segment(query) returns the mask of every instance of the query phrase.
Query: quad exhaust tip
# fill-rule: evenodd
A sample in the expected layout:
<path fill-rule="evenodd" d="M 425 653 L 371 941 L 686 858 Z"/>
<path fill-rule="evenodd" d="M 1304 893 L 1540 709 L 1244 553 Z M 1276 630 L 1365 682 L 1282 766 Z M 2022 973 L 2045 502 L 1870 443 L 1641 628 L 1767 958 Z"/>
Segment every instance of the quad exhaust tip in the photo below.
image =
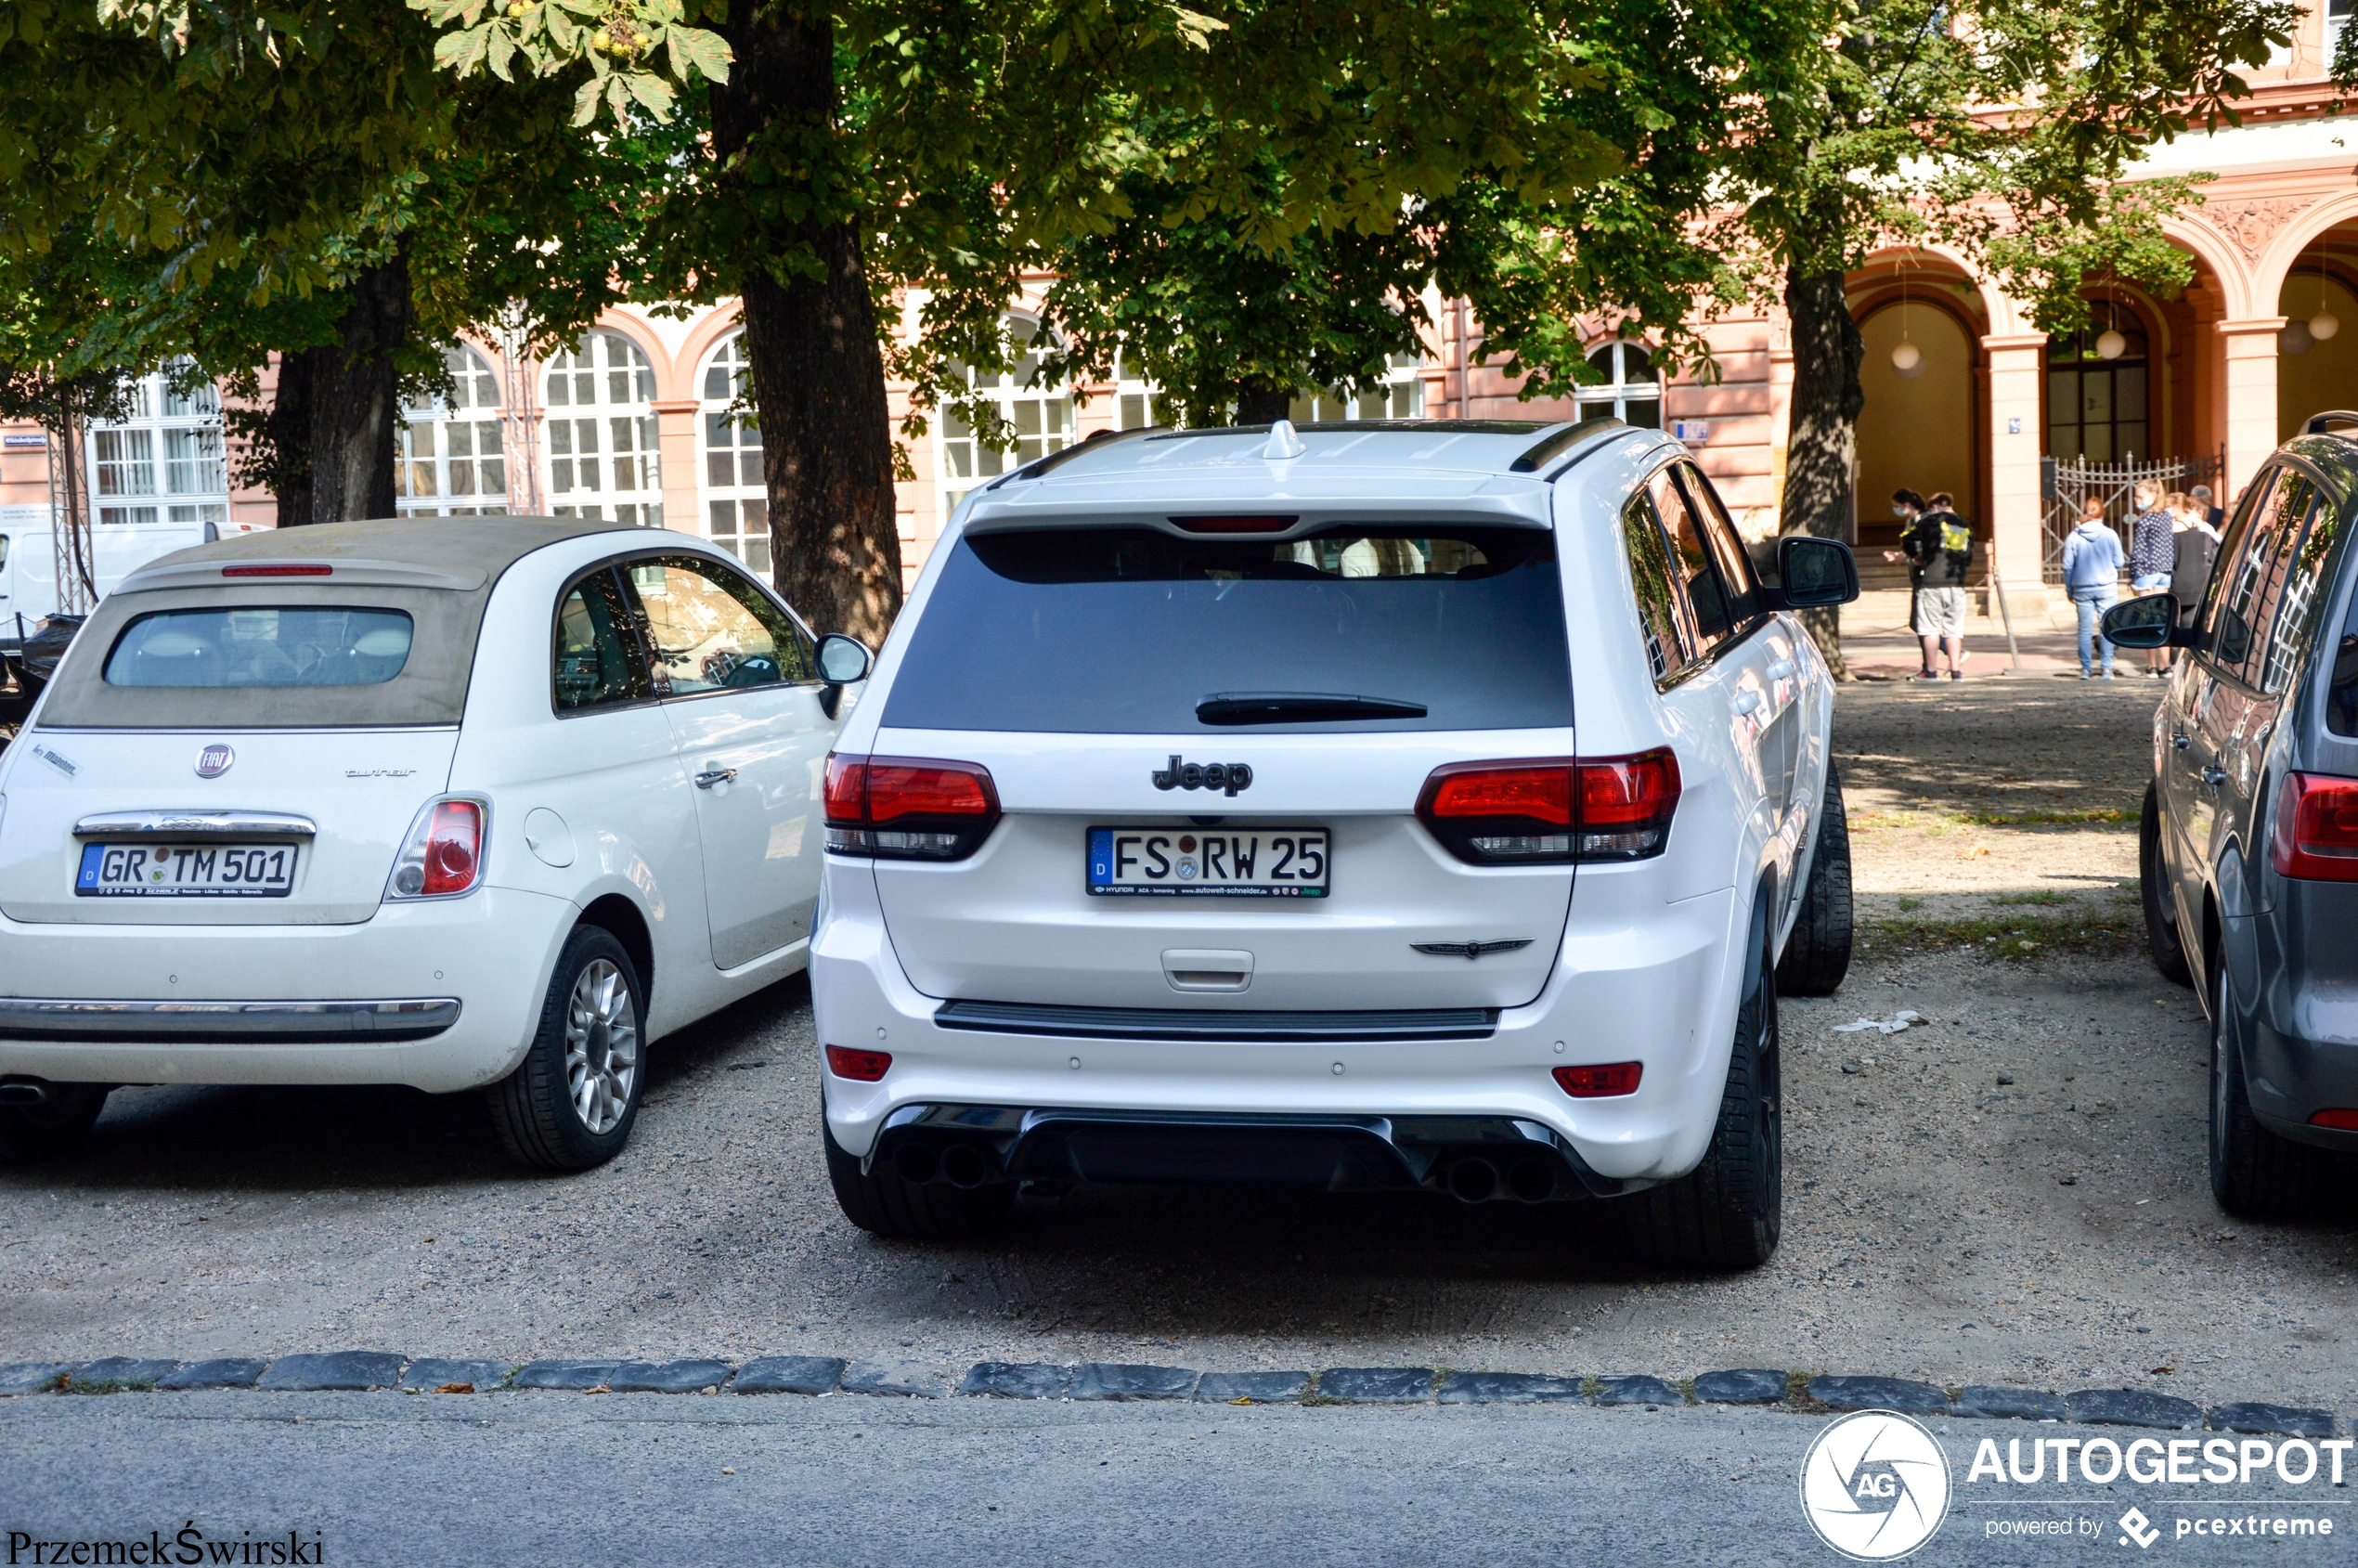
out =
<path fill-rule="evenodd" d="M 986 1185 L 993 1173 L 993 1162 L 971 1144 L 954 1143 L 939 1149 L 928 1142 L 910 1141 L 894 1149 L 890 1161 L 895 1174 L 911 1185 L 924 1185 L 938 1181 L 969 1191 Z"/>
<path fill-rule="evenodd" d="M 32 1107 L 47 1103 L 56 1094 L 54 1086 L 42 1080 L 26 1078 L 0 1081 L 0 1106 Z"/>

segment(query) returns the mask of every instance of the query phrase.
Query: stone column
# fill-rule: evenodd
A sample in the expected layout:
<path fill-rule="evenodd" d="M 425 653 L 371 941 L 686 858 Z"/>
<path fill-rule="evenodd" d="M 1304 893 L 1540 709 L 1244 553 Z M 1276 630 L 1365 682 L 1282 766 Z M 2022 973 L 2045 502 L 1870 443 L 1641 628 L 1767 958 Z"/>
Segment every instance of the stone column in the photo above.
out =
<path fill-rule="evenodd" d="M 668 529 L 698 536 L 709 537 L 702 501 L 702 477 L 696 423 L 702 404 L 694 398 L 653 401 L 649 406 L 656 417 L 665 524 Z"/>
<path fill-rule="evenodd" d="M 2235 500 L 2278 443 L 2277 336 L 2287 318 L 2277 317 L 2216 322 L 2224 347 L 2224 418 L 2226 465 L 2222 492 L 2215 499 L 2232 510 Z"/>
<path fill-rule="evenodd" d="M 2046 506 L 2041 492 L 2041 461 L 2043 450 L 2042 401 L 2047 335 L 2039 331 L 1986 335 L 1980 340 L 1987 353 L 1990 465 L 1989 494 L 1993 567 L 2015 616 L 2043 616 L 2046 592 L 2042 580 L 2042 520 Z"/>

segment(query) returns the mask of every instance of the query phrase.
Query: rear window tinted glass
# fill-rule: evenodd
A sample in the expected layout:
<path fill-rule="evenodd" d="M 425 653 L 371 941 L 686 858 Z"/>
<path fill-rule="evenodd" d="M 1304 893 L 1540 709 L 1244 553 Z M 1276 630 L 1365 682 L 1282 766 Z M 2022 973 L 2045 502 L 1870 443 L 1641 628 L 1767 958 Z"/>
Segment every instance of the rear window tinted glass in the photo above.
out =
<path fill-rule="evenodd" d="M 1198 706 L 1218 697 L 1269 698 L 1260 733 L 1564 727 L 1574 721 L 1559 564 L 1547 529 L 1431 526 L 1330 528 L 1309 539 L 1281 542 L 1181 538 L 1151 529 L 1117 528 L 986 534 L 961 539 L 922 612 L 889 698 L 884 723 L 905 728 L 1109 733 L 1206 732 L 1233 726 L 1198 718 Z M 1307 698 L 1373 698 L 1378 717 L 1300 718 L 1318 707 Z"/>
<path fill-rule="evenodd" d="M 388 682 L 401 673 L 410 653 L 414 622 L 406 612 L 383 608 L 243 605 L 232 608 L 176 610 L 140 616 L 128 625 L 108 658 L 103 680 L 115 687 L 279 688 L 368 685 Z"/>

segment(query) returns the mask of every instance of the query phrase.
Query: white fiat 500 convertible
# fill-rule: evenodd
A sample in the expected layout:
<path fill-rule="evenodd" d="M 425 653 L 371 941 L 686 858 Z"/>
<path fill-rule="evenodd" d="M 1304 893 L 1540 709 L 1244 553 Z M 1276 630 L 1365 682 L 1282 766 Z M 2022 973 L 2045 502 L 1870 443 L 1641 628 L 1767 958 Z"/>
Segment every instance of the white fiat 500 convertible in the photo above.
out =
<path fill-rule="evenodd" d="M 1440 421 L 1151 433 L 1083 444 L 978 490 L 935 551 L 828 767 L 826 897 L 811 965 L 832 1177 L 846 1214 L 882 1234 L 950 1234 L 990 1220 L 1022 1182 L 1248 1181 L 1445 1190 L 1464 1200 L 1611 1199 L 1652 1254 L 1708 1267 L 1757 1264 L 1780 1233 L 1781 1130 L 1775 991 L 1830 992 L 1850 956 L 1848 841 L 1829 749 L 1833 692 L 1827 667 L 1792 610 L 1855 597 L 1857 571 L 1839 542 L 1789 538 L 1757 564 L 1688 452 L 1655 431 Z"/>
<path fill-rule="evenodd" d="M 546 1168 L 581 1167 L 613 1157 L 628 1136 L 642 1093 L 645 1043 L 803 967 L 819 887 L 824 759 L 869 668 L 868 650 L 849 637 L 818 638 L 732 558 L 699 538 L 601 522 L 486 517 L 359 523 L 261 534 L 182 551 L 140 569 L 99 604 L 0 766 L 0 1157 L 52 1153 L 87 1132 L 111 1085 L 400 1083 L 436 1093 L 484 1087 L 510 1152 Z"/>

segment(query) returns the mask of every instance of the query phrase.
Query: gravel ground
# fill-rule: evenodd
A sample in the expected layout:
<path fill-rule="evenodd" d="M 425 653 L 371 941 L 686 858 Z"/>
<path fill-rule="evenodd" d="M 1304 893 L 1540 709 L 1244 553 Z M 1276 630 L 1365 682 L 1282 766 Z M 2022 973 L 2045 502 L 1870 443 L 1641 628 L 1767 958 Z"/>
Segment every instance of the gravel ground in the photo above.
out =
<path fill-rule="evenodd" d="M 1769 1267 L 1730 1279 L 1657 1273 L 1624 1262 L 1594 1211 L 1266 1191 L 1107 1189 L 1021 1210 L 1008 1234 L 984 1246 L 878 1243 L 840 1219 L 826 1190 L 817 1140 L 818 1070 L 806 989 L 793 981 L 665 1044 L 631 1150 L 606 1169 L 563 1180 L 523 1176 L 503 1164 L 473 1102 L 394 1091 L 140 1089 L 118 1093 L 88 1149 L 65 1164 L 0 1175 L 0 1359 L 129 1354 L 257 1354 L 359 1346 L 446 1355 L 838 1354 L 962 1364 L 978 1359 L 1152 1361 L 1216 1367 L 1404 1364 L 1589 1374 L 1757 1366 L 2071 1388 L 2128 1383 L 2191 1396 L 2341 1406 L 2352 1393 L 2352 1216 L 2255 1226 L 2222 1216 L 2203 1183 L 2204 1028 L 2192 995 L 2160 981 L 2138 949 L 2133 838 L 2155 688 L 2015 679 L 1927 690 L 1866 683 L 1845 690 L 1837 732 L 1854 819 L 1866 948 L 1839 997 L 1788 1004 L 1786 1243 Z M 1906 1007 L 1930 1021 L 1889 1037 L 1832 1026 Z"/>

